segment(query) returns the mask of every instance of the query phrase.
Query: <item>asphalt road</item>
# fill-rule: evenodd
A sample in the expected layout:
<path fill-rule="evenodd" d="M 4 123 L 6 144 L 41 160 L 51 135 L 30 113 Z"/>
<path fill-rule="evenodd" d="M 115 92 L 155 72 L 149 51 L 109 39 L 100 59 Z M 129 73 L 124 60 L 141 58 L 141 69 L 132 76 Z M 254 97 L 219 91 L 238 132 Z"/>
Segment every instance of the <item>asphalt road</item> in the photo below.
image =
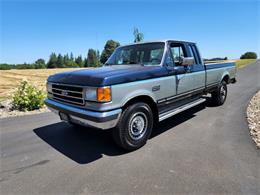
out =
<path fill-rule="evenodd" d="M 58 117 L 51 113 L 4 119 L 0 121 L 1 127 L 1 165 L 0 176 L 1 194 L 87 194 L 91 193 L 106 194 L 127 194 L 131 193 L 154 194 L 170 193 L 181 194 L 224 194 L 228 193 L 237 194 L 260 194 L 260 152 L 251 140 L 245 116 L 245 111 L 248 103 L 253 94 L 260 88 L 260 61 L 239 71 L 237 76 L 238 82 L 234 85 L 228 85 L 228 97 L 225 105 L 218 107 L 213 107 L 208 103 L 193 108 L 164 121 L 154 130 L 152 137 L 143 148 L 131 153 L 125 153 L 116 147 L 112 139 L 109 131 L 99 131 L 85 128 L 77 129 L 65 123 L 59 121 Z"/>

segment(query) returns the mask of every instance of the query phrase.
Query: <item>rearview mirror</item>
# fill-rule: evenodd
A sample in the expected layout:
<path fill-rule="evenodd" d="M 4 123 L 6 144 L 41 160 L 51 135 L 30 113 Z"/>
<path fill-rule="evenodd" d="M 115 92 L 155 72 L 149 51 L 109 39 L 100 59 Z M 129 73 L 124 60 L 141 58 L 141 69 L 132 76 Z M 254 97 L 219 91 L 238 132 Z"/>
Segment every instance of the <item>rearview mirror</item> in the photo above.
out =
<path fill-rule="evenodd" d="M 180 65 L 185 66 L 194 64 L 194 58 L 192 57 L 183 57 L 182 56 Z"/>

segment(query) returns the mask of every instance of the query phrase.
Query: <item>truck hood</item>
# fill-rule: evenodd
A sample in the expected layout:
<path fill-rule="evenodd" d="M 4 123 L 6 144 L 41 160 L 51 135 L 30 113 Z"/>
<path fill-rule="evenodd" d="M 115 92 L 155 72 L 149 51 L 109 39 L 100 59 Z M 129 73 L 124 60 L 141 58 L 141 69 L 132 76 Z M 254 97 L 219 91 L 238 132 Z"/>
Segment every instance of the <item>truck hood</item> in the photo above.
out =
<path fill-rule="evenodd" d="M 166 68 L 161 66 L 153 66 L 131 65 L 113 65 L 111 66 L 107 66 L 98 68 L 88 69 L 83 69 L 79 70 L 60 73 L 53 75 L 49 76 L 48 82 L 53 82 L 57 83 L 77 85 L 88 86 L 97 86 L 95 87 L 106 86 L 130 82 L 166 76 L 169 74 Z"/>

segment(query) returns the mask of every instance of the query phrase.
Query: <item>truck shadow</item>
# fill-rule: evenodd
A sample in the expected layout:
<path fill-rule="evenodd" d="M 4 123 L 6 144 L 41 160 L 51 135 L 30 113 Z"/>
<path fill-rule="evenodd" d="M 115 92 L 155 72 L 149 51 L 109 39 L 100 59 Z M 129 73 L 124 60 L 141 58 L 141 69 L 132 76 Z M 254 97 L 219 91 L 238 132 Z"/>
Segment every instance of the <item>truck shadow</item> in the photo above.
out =
<path fill-rule="evenodd" d="M 57 123 L 41 127 L 33 130 L 35 134 L 52 147 L 67 157 L 80 164 L 85 164 L 101 159 L 104 155 L 113 156 L 122 155 L 126 153 L 126 152 L 118 147 L 113 141 L 112 136 L 111 130 L 104 131 L 100 130 L 83 127 L 75 127 L 64 122 L 59 122 Z M 178 125 L 196 116 L 195 113 L 205 108 L 205 104 L 200 104 L 202 105 L 197 106 L 172 117 L 156 125 L 154 129 L 150 139 L 154 138 L 164 132 L 169 130 Z"/>

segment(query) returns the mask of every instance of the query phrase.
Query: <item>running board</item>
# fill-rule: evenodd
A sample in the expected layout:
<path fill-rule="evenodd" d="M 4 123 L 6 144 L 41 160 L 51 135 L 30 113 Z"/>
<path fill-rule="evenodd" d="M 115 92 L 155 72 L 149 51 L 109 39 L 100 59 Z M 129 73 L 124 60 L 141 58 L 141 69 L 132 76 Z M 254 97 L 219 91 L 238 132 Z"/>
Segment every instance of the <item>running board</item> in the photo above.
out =
<path fill-rule="evenodd" d="M 159 117 L 159 121 L 165 120 L 166 119 L 181 112 L 186 110 L 190 108 L 200 104 L 206 101 L 206 99 L 202 98 L 199 99 L 194 101 L 179 107 L 173 110 L 168 111 L 165 113 L 160 114 Z"/>

